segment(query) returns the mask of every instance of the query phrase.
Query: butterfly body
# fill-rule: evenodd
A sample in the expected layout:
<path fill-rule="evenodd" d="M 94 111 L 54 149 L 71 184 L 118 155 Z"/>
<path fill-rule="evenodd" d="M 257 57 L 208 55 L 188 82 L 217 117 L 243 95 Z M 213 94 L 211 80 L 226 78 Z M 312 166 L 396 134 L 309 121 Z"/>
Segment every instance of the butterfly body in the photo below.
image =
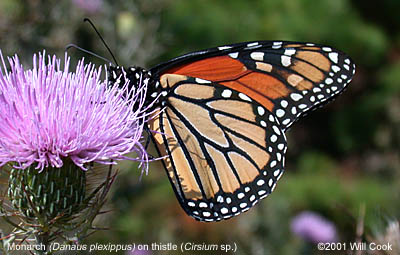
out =
<path fill-rule="evenodd" d="M 259 41 L 227 45 L 187 54 L 157 66 L 148 71 L 137 67 L 125 69 L 131 86 L 137 86 L 138 82 L 147 82 L 149 86 L 147 99 L 149 103 L 158 98 L 152 109 L 155 113 L 149 123 L 149 129 L 154 130 L 153 139 L 161 156 L 165 156 L 163 163 L 176 195 L 185 212 L 199 221 L 216 221 L 233 217 L 249 209 L 273 191 L 284 170 L 284 159 L 287 148 L 285 132 L 297 119 L 329 101 L 344 90 L 354 74 L 355 66 L 347 55 L 330 47 L 307 43 L 272 41 Z"/>

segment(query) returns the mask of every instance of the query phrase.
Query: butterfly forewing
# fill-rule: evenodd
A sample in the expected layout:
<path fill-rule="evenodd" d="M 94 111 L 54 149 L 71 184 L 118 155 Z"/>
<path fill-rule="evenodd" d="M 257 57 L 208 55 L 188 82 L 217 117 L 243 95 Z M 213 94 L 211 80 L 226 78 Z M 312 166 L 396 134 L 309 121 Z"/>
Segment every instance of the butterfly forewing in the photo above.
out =
<path fill-rule="evenodd" d="M 343 90 L 350 81 L 355 71 L 355 66 L 347 55 L 330 47 L 307 43 L 261 41 L 224 46 L 211 49 L 209 56 L 202 51 L 185 55 L 176 59 L 177 62 L 164 72 L 179 74 L 198 78 L 215 82 L 242 93 L 259 102 L 277 117 L 283 130 L 288 128 L 304 113 L 332 99 Z"/>

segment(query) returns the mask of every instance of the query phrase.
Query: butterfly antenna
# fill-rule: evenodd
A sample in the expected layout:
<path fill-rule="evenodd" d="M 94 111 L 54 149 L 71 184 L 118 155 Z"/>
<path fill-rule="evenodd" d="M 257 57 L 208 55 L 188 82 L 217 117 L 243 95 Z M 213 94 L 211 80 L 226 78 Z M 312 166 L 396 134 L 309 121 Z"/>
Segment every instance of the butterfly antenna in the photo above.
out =
<path fill-rule="evenodd" d="M 68 44 L 65 49 L 65 51 L 68 51 L 70 48 L 74 48 L 86 53 L 90 55 L 92 55 L 109 63 L 112 63 L 112 61 L 106 58 L 92 52 L 88 50 L 82 48 L 74 44 Z"/>
<path fill-rule="evenodd" d="M 110 49 L 101 35 L 98 31 L 97 29 L 91 20 L 87 18 L 84 18 L 84 22 L 88 22 L 92 27 L 95 31 L 99 38 L 100 38 L 104 45 L 107 49 L 108 51 L 111 55 L 114 61 L 117 66 L 119 65 L 115 57 Z"/>

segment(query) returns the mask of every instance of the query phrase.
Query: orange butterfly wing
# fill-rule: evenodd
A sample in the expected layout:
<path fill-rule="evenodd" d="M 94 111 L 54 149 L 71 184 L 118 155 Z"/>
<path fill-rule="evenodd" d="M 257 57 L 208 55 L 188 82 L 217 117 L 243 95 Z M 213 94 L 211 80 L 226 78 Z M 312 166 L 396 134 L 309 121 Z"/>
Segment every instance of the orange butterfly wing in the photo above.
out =
<path fill-rule="evenodd" d="M 329 47 L 310 44 L 283 42 L 252 42 L 220 47 L 185 55 L 155 68 L 154 72 L 158 74 L 163 96 L 160 100 L 163 105 L 150 123 L 151 129 L 160 132 L 153 135 L 161 155 L 165 155 L 164 164 L 179 201 L 186 212 L 198 220 L 213 221 L 229 218 L 247 210 L 271 192 L 283 172 L 286 148 L 285 130 L 303 114 L 331 99 L 344 90 L 354 74 L 355 67 L 348 56 Z"/>

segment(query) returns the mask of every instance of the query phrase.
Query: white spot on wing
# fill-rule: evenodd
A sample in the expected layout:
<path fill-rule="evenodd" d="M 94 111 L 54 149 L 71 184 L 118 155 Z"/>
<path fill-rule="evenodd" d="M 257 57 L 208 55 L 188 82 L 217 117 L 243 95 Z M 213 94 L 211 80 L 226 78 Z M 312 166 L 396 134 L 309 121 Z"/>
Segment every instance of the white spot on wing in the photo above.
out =
<path fill-rule="evenodd" d="M 199 205 L 200 208 L 207 208 L 208 207 L 206 203 L 205 202 L 201 202 Z"/>
<path fill-rule="evenodd" d="M 333 62 L 337 64 L 338 62 L 338 53 L 334 52 L 332 52 L 328 54 L 329 59 Z"/>
<path fill-rule="evenodd" d="M 212 215 L 208 212 L 203 212 L 203 216 L 208 217 L 210 217 Z"/>
<path fill-rule="evenodd" d="M 211 81 L 206 80 L 198 78 L 195 78 L 195 81 L 198 83 L 202 84 L 211 83 Z"/>
<path fill-rule="evenodd" d="M 288 106 L 288 102 L 286 100 L 282 100 L 281 102 L 281 106 L 285 108 Z"/>
<path fill-rule="evenodd" d="M 264 52 L 252 52 L 250 55 L 250 57 L 254 60 L 259 61 L 263 61 L 264 57 Z"/>
<path fill-rule="evenodd" d="M 291 120 L 290 119 L 286 119 L 281 123 L 284 125 L 285 125 L 289 124 Z"/>
<path fill-rule="evenodd" d="M 233 53 L 231 53 L 228 55 L 232 58 L 236 59 L 237 58 L 239 53 L 237 52 Z"/>
<path fill-rule="evenodd" d="M 333 65 L 332 68 L 333 71 L 336 72 L 337 72 L 341 70 L 339 66 Z"/>
<path fill-rule="evenodd" d="M 227 89 L 223 90 L 223 91 L 221 95 L 222 97 L 227 98 L 231 97 L 232 93 L 232 91 Z"/>
<path fill-rule="evenodd" d="M 271 114 L 269 117 L 269 121 L 274 122 L 275 122 L 275 120 L 273 116 Z"/>
<path fill-rule="evenodd" d="M 251 102 L 252 100 L 246 95 L 242 93 L 240 93 L 238 94 L 241 99 L 247 101 Z"/>
<path fill-rule="evenodd" d="M 232 48 L 231 46 L 222 46 L 217 48 L 220 50 L 224 50 Z"/>
<path fill-rule="evenodd" d="M 283 66 L 287 67 L 291 65 L 291 57 L 284 55 L 282 55 L 281 58 L 281 62 Z"/>
<path fill-rule="evenodd" d="M 290 96 L 294 101 L 298 101 L 303 98 L 300 94 L 294 93 L 293 92 Z"/>
<path fill-rule="evenodd" d="M 285 50 L 284 53 L 285 55 L 290 56 L 291 56 L 296 53 L 296 50 L 292 48 L 289 48 Z"/>
<path fill-rule="evenodd" d="M 262 106 L 258 106 L 257 109 L 259 115 L 262 116 L 265 114 L 265 111 L 263 107 Z"/>
<path fill-rule="evenodd" d="M 284 116 L 285 115 L 285 111 L 281 109 L 279 109 L 276 111 L 276 115 L 280 118 Z"/>
<path fill-rule="evenodd" d="M 278 127 L 274 125 L 273 128 L 274 132 L 278 135 L 282 134 L 281 133 Z"/>
<path fill-rule="evenodd" d="M 250 47 L 258 45 L 258 42 L 251 42 L 253 43 L 249 43 L 248 42 L 247 47 Z"/>
<path fill-rule="evenodd" d="M 326 85 L 327 83 L 328 85 L 333 83 L 333 79 L 329 78 L 328 77 L 325 81 Z"/>
<path fill-rule="evenodd" d="M 265 194 L 267 192 L 264 190 L 260 190 L 259 192 L 258 190 L 258 195 L 261 196 Z"/>
<path fill-rule="evenodd" d="M 282 42 L 273 42 L 272 48 L 275 49 L 277 49 L 281 47 L 282 46 Z"/>
<path fill-rule="evenodd" d="M 271 187 L 273 184 L 273 180 L 271 179 L 269 179 L 268 185 Z"/>

